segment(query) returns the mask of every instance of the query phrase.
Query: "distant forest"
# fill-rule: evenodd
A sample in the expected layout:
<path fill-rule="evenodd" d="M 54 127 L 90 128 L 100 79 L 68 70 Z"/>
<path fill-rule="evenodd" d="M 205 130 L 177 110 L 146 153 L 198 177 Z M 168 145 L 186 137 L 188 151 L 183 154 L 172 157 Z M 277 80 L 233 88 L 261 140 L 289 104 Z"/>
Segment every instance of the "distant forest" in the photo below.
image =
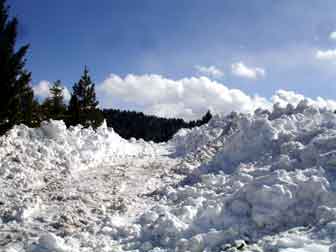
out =
<path fill-rule="evenodd" d="M 83 73 L 78 82 L 74 83 L 69 104 L 64 103 L 64 86 L 60 80 L 55 81 L 50 88 L 50 95 L 44 101 L 40 102 L 34 97 L 34 93 L 31 85 L 31 72 L 25 68 L 26 59 L 25 56 L 29 48 L 29 44 L 20 47 L 16 47 L 17 36 L 18 32 L 18 21 L 15 17 L 11 19 L 8 11 L 8 7 L 5 0 L 0 0 L 0 135 L 4 133 L 15 125 L 20 124 L 24 124 L 30 127 L 38 127 L 42 121 L 51 119 L 58 120 L 63 120 L 67 126 L 82 124 L 85 127 L 89 127 L 98 128 L 106 117 L 108 126 L 113 127 L 117 133 L 123 137 L 128 139 L 132 137 L 158 142 L 167 141 L 181 128 L 191 128 L 195 126 L 199 126 L 209 121 L 211 117 L 210 111 L 201 119 L 197 121 L 187 122 L 181 119 L 167 119 L 154 116 L 147 116 L 141 113 L 111 109 L 100 110 L 98 106 L 99 102 L 96 97 L 95 85 L 91 78 L 88 68 L 85 67 Z"/>
<path fill-rule="evenodd" d="M 115 109 L 103 109 L 103 115 L 106 120 L 108 126 L 113 128 L 119 135 L 126 139 L 129 139 L 133 137 L 138 139 L 141 138 L 147 141 L 162 142 L 168 141 L 179 129 L 184 128 L 192 128 L 196 126 L 200 126 L 208 122 L 212 117 L 212 116 L 209 110 L 200 120 L 194 121 L 186 122 L 182 119 L 170 119 L 153 116 L 146 115 L 141 112 L 127 111 L 123 111 Z"/>

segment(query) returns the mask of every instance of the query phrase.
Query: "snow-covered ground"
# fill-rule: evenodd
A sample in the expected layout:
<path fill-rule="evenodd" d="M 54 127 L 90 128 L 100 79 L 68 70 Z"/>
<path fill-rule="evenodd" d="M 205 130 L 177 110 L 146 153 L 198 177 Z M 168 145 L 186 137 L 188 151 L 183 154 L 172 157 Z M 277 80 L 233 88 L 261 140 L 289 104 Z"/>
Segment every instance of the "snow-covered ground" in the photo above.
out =
<path fill-rule="evenodd" d="M 336 116 L 333 112 L 308 106 L 304 101 L 296 107 L 281 108 L 275 105 L 273 112 L 258 110 L 254 115 L 233 113 L 225 117 L 215 117 L 206 125 L 190 130 L 181 130 L 170 142 L 163 144 L 146 143 L 140 140 L 124 140 L 104 125 L 96 131 L 77 127 L 67 130 L 62 122 L 56 121 L 45 123 L 38 129 L 30 129 L 24 126 L 17 126 L 0 139 L 0 251 L 14 252 L 23 251 L 37 252 L 104 251 L 195 251 L 336 252 L 336 228 Z"/>

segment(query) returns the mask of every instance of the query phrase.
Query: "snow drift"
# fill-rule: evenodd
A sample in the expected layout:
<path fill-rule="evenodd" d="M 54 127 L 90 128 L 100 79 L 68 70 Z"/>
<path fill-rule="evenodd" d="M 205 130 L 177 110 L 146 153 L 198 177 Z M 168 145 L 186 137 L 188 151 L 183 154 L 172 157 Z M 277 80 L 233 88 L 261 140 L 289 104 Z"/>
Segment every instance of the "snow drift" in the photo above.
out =
<path fill-rule="evenodd" d="M 275 107 L 272 113 L 265 111 L 258 111 L 253 115 L 235 114 L 222 118 L 222 124 L 218 123 L 218 118 L 206 126 L 187 132 L 178 133 L 174 141 L 180 151 L 182 142 L 186 144 L 182 152 L 195 151 L 194 157 L 190 152 L 186 160 L 181 166 L 183 170 L 189 162 L 189 176 L 176 187 L 167 187 L 161 194 L 161 204 L 139 218 L 138 224 L 141 228 L 140 239 L 151 243 L 155 246 L 181 251 L 220 251 L 228 244 L 234 244 L 238 239 L 250 243 L 256 243 L 268 234 L 275 234 L 299 226 L 323 226 L 336 220 L 336 198 L 335 187 L 336 165 L 336 116 L 333 112 L 308 106 L 306 102 L 302 102 L 296 108 L 290 105 L 285 108 Z M 221 128 L 222 132 L 218 131 L 217 138 L 212 132 L 217 128 Z M 212 146 L 216 146 L 212 155 L 208 153 Z M 195 159 L 203 160 L 195 165 Z M 276 243 L 272 249 L 280 248 Z"/>
<path fill-rule="evenodd" d="M 285 109 L 275 105 L 272 112 L 258 110 L 253 114 L 241 114 L 233 113 L 225 117 L 215 117 L 206 125 L 190 130 L 182 130 L 166 145 L 123 140 L 110 129 L 103 127 L 95 133 L 91 130 L 76 128 L 66 130 L 61 122 L 46 123 L 39 129 L 29 129 L 23 126 L 16 127 L 0 140 L 0 157 L 2 161 L 0 169 L 1 194 L 0 215 L 3 224 L 0 229 L 14 227 L 22 233 L 21 240 L 12 241 L 7 244 L 8 251 L 175 251 L 256 251 L 302 252 L 313 251 L 320 252 L 335 251 L 336 225 L 336 115 L 330 110 L 315 108 L 303 101 L 296 106 L 288 105 Z M 41 216 L 49 216 L 38 207 L 45 198 L 34 197 L 32 187 L 37 188 L 50 179 L 45 171 L 59 171 L 53 173 L 52 180 L 61 180 L 67 174 L 75 174 L 77 170 L 82 170 L 108 162 L 119 163 L 130 169 L 137 163 L 143 163 L 144 156 L 153 156 L 164 170 L 171 165 L 164 176 L 160 174 L 161 186 L 149 194 L 141 196 L 149 202 L 148 208 L 130 220 L 125 214 L 100 210 L 93 198 L 77 201 L 80 212 L 73 210 L 71 215 L 78 227 L 72 231 L 62 232 L 55 228 L 45 228 L 42 233 L 36 231 Z M 156 151 L 162 147 L 174 151 L 169 159 Z M 104 196 L 108 195 L 103 187 L 98 187 L 95 192 Z M 94 213 L 86 214 L 86 209 L 95 203 Z M 42 225 L 50 225 L 51 221 L 45 218 Z M 12 207 L 15 202 L 22 207 Z M 148 166 L 144 165 L 146 171 L 150 171 Z M 24 228 L 14 224 L 24 224 Z"/>
<path fill-rule="evenodd" d="M 90 128 L 82 128 L 81 126 L 71 127 L 68 131 L 63 121 L 55 121 L 51 120 L 50 122 L 43 122 L 40 128 L 35 129 L 31 129 L 23 125 L 16 126 L 0 139 L 1 148 L 0 149 L 0 157 L 2 161 L 2 170 L 6 170 L 11 165 L 14 158 L 16 169 L 24 171 L 28 169 L 38 170 L 42 168 L 45 169 L 63 169 L 69 172 L 75 172 L 76 170 L 85 169 L 104 163 L 108 163 L 122 161 L 122 157 L 150 154 L 151 148 L 145 148 L 151 145 L 142 141 L 142 144 L 133 144 L 129 141 L 123 139 L 110 128 L 107 128 L 105 123 L 95 131 Z M 22 170 L 17 167 L 23 165 Z"/>
<path fill-rule="evenodd" d="M 110 185 L 105 190 L 105 196 L 101 191 L 104 183 L 97 179 L 90 183 L 97 175 L 91 173 L 97 169 L 107 167 L 116 174 L 120 172 L 112 167 L 125 164 L 132 159 L 141 159 L 154 156 L 157 150 L 152 145 L 141 140 L 137 141 L 133 139 L 129 141 L 123 139 L 111 129 L 107 128 L 105 123 L 95 131 L 90 128 L 84 128 L 78 126 L 67 129 L 63 121 L 43 122 L 40 128 L 32 129 L 22 125 L 16 126 L 0 138 L 0 252 L 5 244 L 9 244 L 8 251 L 14 251 L 17 246 L 20 252 L 24 247 L 17 242 L 24 239 L 25 249 L 35 251 L 29 244 L 35 239 L 25 239 L 31 236 L 37 236 L 38 242 L 43 243 L 40 247 L 47 246 L 47 251 L 62 251 L 55 242 L 63 240 L 46 231 L 50 229 L 59 230 L 70 224 L 74 226 L 92 222 L 101 213 L 97 209 L 103 208 L 109 204 L 113 208 L 121 207 L 119 203 L 110 201 L 104 204 L 104 200 L 110 196 L 116 189 Z M 87 178 L 82 177 L 82 173 L 87 173 Z M 108 178 L 106 174 L 100 174 L 104 178 Z M 40 251 L 38 246 L 36 251 Z"/>

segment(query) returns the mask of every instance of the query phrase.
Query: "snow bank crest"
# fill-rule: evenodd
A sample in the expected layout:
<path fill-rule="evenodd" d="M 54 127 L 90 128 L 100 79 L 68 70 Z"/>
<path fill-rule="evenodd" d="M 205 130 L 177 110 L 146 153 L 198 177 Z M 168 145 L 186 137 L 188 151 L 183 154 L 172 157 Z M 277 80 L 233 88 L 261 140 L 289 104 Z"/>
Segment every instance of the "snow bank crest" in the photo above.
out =
<path fill-rule="evenodd" d="M 1 221 L 7 225 L 40 221 L 42 198 L 30 196 L 47 187 L 57 190 L 65 176 L 74 176 L 77 170 L 109 163 L 120 163 L 124 168 L 133 169 L 127 162 L 131 160 L 144 165 L 142 157 L 155 154 L 155 148 L 175 148 L 175 160 L 182 161 L 174 168 L 175 174 L 167 172 L 167 176 L 183 178 L 174 184 L 166 183 L 166 187 L 141 197 L 151 198 L 151 205 L 131 222 L 125 216 L 107 214 L 110 203 L 100 207 L 92 202 L 98 197 L 105 203 L 107 196 L 104 188 L 99 191 L 90 190 L 75 201 L 73 192 L 68 188 L 62 188 L 67 195 L 66 202 L 77 202 L 72 206 L 82 211 L 68 210 L 69 206 L 65 205 L 63 211 L 70 214 L 66 216 L 68 222 L 78 224 L 79 228 L 60 237 L 48 233 L 36 235 L 36 250 L 44 248 L 48 251 L 98 251 L 163 251 L 279 251 L 283 252 L 298 251 L 335 251 L 336 230 L 336 115 L 331 111 L 314 107 L 303 101 L 296 106 L 289 105 L 285 108 L 275 105 L 272 111 L 257 110 L 254 114 L 241 114 L 233 113 L 225 117 L 216 116 L 206 125 L 190 130 L 182 130 L 166 145 L 155 145 L 141 141 L 126 141 L 105 126 L 95 131 L 78 127 L 66 129 L 63 123 L 52 121 L 44 124 L 38 129 L 30 129 L 24 126 L 17 126 L 0 139 L 0 193 L 0 197 Z M 173 159 L 163 162 L 163 156 L 155 156 L 164 170 Z M 109 180 L 108 174 L 102 173 L 101 178 Z M 87 213 L 90 204 L 94 213 Z M 149 172 L 148 166 L 144 166 L 143 172 Z M 56 224 L 49 220 L 42 220 L 46 223 Z M 169 179 L 160 175 L 161 180 Z M 56 230 L 51 228 L 47 226 L 46 230 Z M 49 197 L 47 193 L 40 197 Z M 83 197 L 92 194 L 92 197 Z"/>
<path fill-rule="evenodd" d="M 148 240 L 160 247 L 168 247 L 180 251 L 221 251 L 223 244 L 229 243 L 234 250 L 234 242 L 241 239 L 249 243 L 260 241 L 267 235 L 274 234 L 296 227 L 312 225 L 323 226 L 336 220 L 336 195 L 335 190 L 336 182 L 336 115 L 331 111 L 310 106 L 306 101 L 302 101 L 296 107 L 289 105 L 285 108 L 275 105 L 272 112 L 259 110 L 253 114 L 232 114 L 226 117 L 215 118 L 207 125 L 191 130 L 182 130 L 173 139 L 178 154 L 187 154 L 180 167 L 184 169 L 188 166 L 187 177 L 178 187 L 167 187 L 162 194 L 162 203 L 166 207 L 154 208 L 150 216 L 157 216 L 152 220 L 143 222 L 144 217 L 138 220 L 143 229 L 142 239 Z M 266 252 L 280 248 L 275 243 L 272 247 L 265 247 Z M 336 236 L 332 236 L 331 241 L 335 240 Z"/>

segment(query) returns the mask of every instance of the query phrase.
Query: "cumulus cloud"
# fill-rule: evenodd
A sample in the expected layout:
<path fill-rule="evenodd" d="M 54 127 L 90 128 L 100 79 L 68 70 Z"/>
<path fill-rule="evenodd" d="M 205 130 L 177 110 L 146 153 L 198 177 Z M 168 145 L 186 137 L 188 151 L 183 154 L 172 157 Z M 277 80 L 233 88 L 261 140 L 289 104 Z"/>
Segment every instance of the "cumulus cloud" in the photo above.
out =
<path fill-rule="evenodd" d="M 299 102 L 305 99 L 306 98 L 302 95 L 292 91 L 282 90 L 278 90 L 271 98 L 272 103 L 277 103 L 282 107 L 288 106 L 286 105 L 288 104 L 297 105 Z"/>
<path fill-rule="evenodd" d="M 214 113 L 223 114 L 227 114 L 233 111 L 246 113 L 251 112 L 258 108 L 271 109 L 274 103 L 278 103 L 282 108 L 290 104 L 296 105 L 305 98 L 311 104 L 317 107 L 336 110 L 336 101 L 326 99 L 319 97 L 315 99 L 308 98 L 303 95 L 292 91 L 280 90 L 275 93 L 270 99 L 264 98 L 257 95 L 251 96 L 238 89 L 231 89 L 220 83 L 205 77 L 197 77 L 185 78 L 177 80 L 169 79 L 162 76 L 153 74 L 147 75 L 136 75 L 130 74 L 124 77 L 112 74 L 96 87 L 97 94 L 101 107 L 106 108 L 136 109 L 148 114 L 171 118 L 183 118 L 187 120 L 192 120 L 200 118 L 209 109 Z M 49 90 L 51 83 L 48 81 L 42 81 L 33 86 L 34 94 L 43 100 L 50 95 Z M 65 87 L 64 94 L 66 102 L 70 99 L 70 91 Z"/>
<path fill-rule="evenodd" d="M 192 120 L 200 117 L 209 109 L 215 113 L 228 113 L 232 111 L 249 112 L 259 107 L 266 107 L 270 104 L 266 99 L 256 96 L 250 96 L 237 89 L 230 89 L 222 84 L 205 77 L 194 77 L 175 80 L 165 78 L 159 75 L 135 75 L 129 74 L 123 78 L 117 75 L 111 74 L 104 82 L 97 86 L 97 91 L 102 107 L 117 107 L 121 104 L 132 104 L 146 113 L 166 117 L 181 117 L 187 120 Z"/>
<path fill-rule="evenodd" d="M 67 102 L 70 101 L 71 95 L 71 94 L 67 87 L 64 86 L 63 91 L 64 100 Z"/>
<path fill-rule="evenodd" d="M 315 55 L 317 59 L 322 60 L 336 60 L 336 49 L 331 49 L 329 50 L 318 50 Z"/>
<path fill-rule="evenodd" d="M 325 99 L 321 97 L 318 97 L 315 99 L 310 98 L 292 91 L 282 90 L 278 90 L 271 98 L 271 103 L 275 104 L 277 103 L 282 107 L 284 107 L 288 105 L 286 104 L 291 104 L 295 106 L 301 101 L 304 100 L 308 101 L 308 104 L 310 104 L 316 107 L 321 108 L 325 108 L 333 110 L 336 110 L 336 102 L 335 100 Z"/>
<path fill-rule="evenodd" d="M 237 76 L 249 79 L 255 79 L 253 80 L 259 79 L 265 77 L 266 73 L 265 69 L 257 67 L 250 67 L 246 66 L 243 62 L 232 63 L 231 68 L 232 74 Z"/>
<path fill-rule="evenodd" d="M 50 94 L 49 89 L 51 85 L 49 81 L 42 80 L 44 81 L 41 81 L 36 85 L 33 86 L 33 90 L 35 95 L 43 99 L 49 96 Z"/>
<path fill-rule="evenodd" d="M 197 77 L 185 78 L 177 80 L 169 79 L 162 76 L 153 74 L 147 75 L 136 75 L 130 74 L 124 77 L 112 74 L 97 86 L 97 93 L 101 106 L 105 108 L 136 109 L 146 113 L 169 118 L 174 117 L 183 118 L 187 120 L 193 120 L 201 117 L 209 109 L 214 113 L 223 114 L 227 114 L 233 111 L 240 112 L 253 112 L 256 108 L 272 109 L 273 104 L 278 103 L 281 107 L 285 107 L 288 103 L 296 105 L 301 101 L 305 99 L 311 104 L 321 108 L 324 107 L 334 110 L 336 109 L 336 101 L 324 99 L 320 97 L 313 99 L 304 96 L 293 91 L 279 90 L 269 99 L 261 97 L 256 95 L 252 96 L 245 93 L 238 89 L 231 89 L 220 83 L 205 77 Z"/>
<path fill-rule="evenodd" d="M 212 66 L 204 66 L 196 65 L 195 68 L 197 71 L 199 73 L 203 75 L 215 78 L 220 78 L 224 76 L 224 72 L 220 69 L 215 66 L 211 65 Z"/>
<path fill-rule="evenodd" d="M 336 31 L 334 31 L 330 33 L 329 38 L 332 40 L 336 40 Z"/>
<path fill-rule="evenodd" d="M 35 95 L 41 99 L 44 99 L 50 96 L 50 88 L 52 85 L 49 81 L 43 80 L 44 81 L 40 81 L 38 84 L 33 86 L 33 90 Z M 69 101 L 71 96 L 69 91 L 66 86 L 63 90 L 64 99 L 66 102 Z"/>

